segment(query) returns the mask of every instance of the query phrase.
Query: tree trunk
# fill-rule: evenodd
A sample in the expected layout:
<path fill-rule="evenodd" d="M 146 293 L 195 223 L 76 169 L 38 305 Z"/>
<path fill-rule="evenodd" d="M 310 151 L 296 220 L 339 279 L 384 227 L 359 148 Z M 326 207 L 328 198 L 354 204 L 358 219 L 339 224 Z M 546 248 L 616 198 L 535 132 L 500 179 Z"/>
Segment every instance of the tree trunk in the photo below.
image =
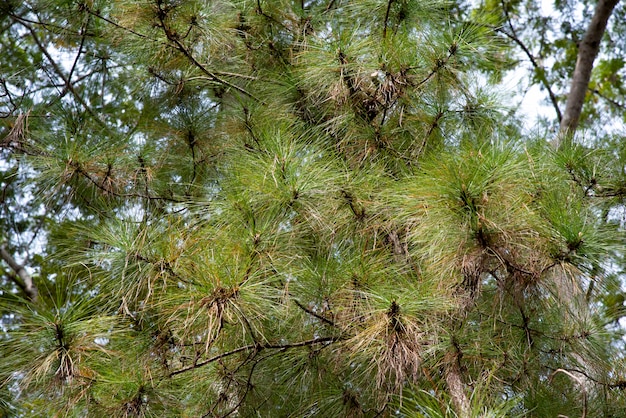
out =
<path fill-rule="evenodd" d="M 577 129 L 584 100 L 588 87 L 593 66 L 594 61 L 598 53 L 602 37 L 605 31 L 608 20 L 619 0 L 599 0 L 596 7 L 594 14 L 585 34 L 579 46 L 578 56 L 569 92 L 563 117 L 561 121 L 559 134 L 556 140 L 556 147 L 560 146 L 563 139 L 572 135 Z"/>
<path fill-rule="evenodd" d="M 17 263 L 11 254 L 6 249 L 3 244 L 0 248 L 0 256 L 10 267 L 16 274 L 18 276 L 11 276 L 11 278 L 21 289 L 29 300 L 34 301 L 37 299 L 37 290 L 33 282 L 31 275 L 26 271 L 25 267 Z"/>
<path fill-rule="evenodd" d="M 458 417 L 461 418 L 470 418 L 471 408 L 470 401 L 465 390 L 465 385 L 463 382 L 460 364 L 460 353 L 458 352 L 449 352 L 446 359 L 445 372 L 445 378 L 448 388 L 449 394 Z"/>

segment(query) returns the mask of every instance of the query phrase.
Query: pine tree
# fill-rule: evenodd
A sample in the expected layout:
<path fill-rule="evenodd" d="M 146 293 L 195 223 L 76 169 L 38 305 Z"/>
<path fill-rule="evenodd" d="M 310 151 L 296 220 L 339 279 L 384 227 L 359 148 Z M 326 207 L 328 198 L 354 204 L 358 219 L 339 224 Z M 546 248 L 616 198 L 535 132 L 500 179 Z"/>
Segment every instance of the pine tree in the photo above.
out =
<path fill-rule="evenodd" d="M 498 92 L 498 80 L 514 66 L 498 14 L 486 7 L 470 11 L 461 3 L 410 0 L 308 1 L 45 0 L 1 4 L 3 30 L 0 41 L 10 53 L 1 67 L 3 98 L 3 228 L 7 265 L 0 304 L 3 313 L 0 370 L 2 405 L 7 416 L 208 417 L 338 417 L 617 416 L 626 408 L 623 330 L 616 323 L 625 313 L 619 300 L 623 259 L 623 233 L 616 213 L 624 199 L 623 147 L 613 137 L 576 137 L 553 148 L 552 137 L 528 135 Z M 37 267 L 32 277 L 15 259 L 28 259 Z"/>

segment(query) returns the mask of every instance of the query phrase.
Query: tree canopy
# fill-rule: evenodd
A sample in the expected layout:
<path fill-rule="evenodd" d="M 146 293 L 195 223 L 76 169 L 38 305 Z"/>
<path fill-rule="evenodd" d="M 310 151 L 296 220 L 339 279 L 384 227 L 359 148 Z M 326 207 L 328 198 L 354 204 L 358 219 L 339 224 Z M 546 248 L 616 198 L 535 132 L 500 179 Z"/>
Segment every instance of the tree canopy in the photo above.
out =
<path fill-rule="evenodd" d="M 2 190 L 0 212 L 0 413 L 6 416 L 175 417 L 556 417 L 620 417 L 626 409 L 625 266 L 624 230 L 626 186 L 625 98 L 626 7 L 617 0 L 555 0 L 549 15 L 539 1 L 305 0 L 8 0 L 0 3 L 0 183 Z M 517 107 L 524 89 L 540 85 L 553 114 L 530 123 Z M 508 75 L 527 71 L 519 90 L 505 85 Z"/>

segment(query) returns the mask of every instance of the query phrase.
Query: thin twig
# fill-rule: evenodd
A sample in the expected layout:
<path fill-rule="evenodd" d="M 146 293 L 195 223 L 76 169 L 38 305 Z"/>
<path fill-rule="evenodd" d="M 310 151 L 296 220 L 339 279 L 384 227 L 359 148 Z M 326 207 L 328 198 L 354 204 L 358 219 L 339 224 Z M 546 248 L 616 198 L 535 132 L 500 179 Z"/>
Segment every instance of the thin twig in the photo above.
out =
<path fill-rule="evenodd" d="M 540 81 L 548 93 L 551 102 L 555 110 L 559 123 L 562 121 L 562 114 L 558 105 L 558 100 L 549 83 L 545 75 L 545 69 L 538 64 L 534 56 L 523 42 L 519 38 L 514 28 L 506 5 L 503 0 L 502 1 L 502 8 L 508 23 L 511 33 L 509 33 L 500 28 L 495 29 L 515 42 L 523 51 L 530 61 Z"/>
<path fill-rule="evenodd" d="M 608 97 L 602 93 L 597 89 L 590 89 L 591 92 L 597 95 L 609 103 L 613 106 L 618 108 L 618 109 L 622 110 L 626 109 L 626 105 L 625 105 L 614 100 Z"/>
<path fill-rule="evenodd" d="M 331 320 L 317 313 L 303 305 L 302 303 L 296 300 L 294 300 L 295 304 L 301 309 L 310 315 L 331 326 L 336 327 L 336 324 Z"/>
<path fill-rule="evenodd" d="M 33 28 L 17 16 L 11 16 L 14 20 L 18 22 L 28 30 L 40 51 L 43 53 L 51 65 L 55 72 L 63 81 L 68 91 L 71 92 L 74 97 L 85 110 L 86 112 L 90 114 L 97 124 L 108 130 L 107 126 L 94 111 L 77 92 L 69 79 L 65 75 L 59 66 L 42 43 L 41 42 Z"/>
<path fill-rule="evenodd" d="M 138 37 L 149 40 L 153 42 L 158 43 L 164 46 L 168 46 L 168 44 L 164 42 L 154 39 L 148 36 L 138 32 L 132 29 L 121 25 L 116 22 L 93 11 L 89 8 L 87 8 L 88 13 L 116 27 L 132 34 Z"/>
<path fill-rule="evenodd" d="M 79 61 L 80 56 L 82 55 L 84 46 L 87 36 L 87 31 L 91 16 L 87 16 L 86 22 L 84 24 L 81 28 L 81 39 L 78 50 L 71 68 L 67 78 L 69 82 L 71 82 L 73 75 Z"/>

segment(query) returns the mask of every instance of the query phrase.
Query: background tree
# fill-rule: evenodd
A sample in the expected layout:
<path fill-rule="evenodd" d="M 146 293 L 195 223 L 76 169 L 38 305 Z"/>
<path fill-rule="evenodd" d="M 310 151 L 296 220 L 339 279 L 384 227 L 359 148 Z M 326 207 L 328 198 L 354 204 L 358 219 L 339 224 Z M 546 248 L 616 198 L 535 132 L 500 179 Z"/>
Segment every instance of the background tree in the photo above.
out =
<path fill-rule="evenodd" d="M 598 130 L 600 135 L 607 135 L 606 126 L 623 125 L 624 105 L 620 99 L 623 95 L 624 45 L 620 35 L 624 29 L 624 6 L 617 1 L 580 2 L 574 1 L 537 2 L 531 1 L 488 1 L 481 4 L 481 10 L 491 14 L 500 15 L 502 24 L 496 29 L 517 48 L 519 58 L 516 67 L 527 67 L 533 76 L 520 86 L 523 94 L 530 86 L 539 85 L 545 93 L 546 101 L 554 112 L 547 112 L 542 121 L 546 126 L 562 125 L 561 130 L 575 121 L 572 131 L 576 131 L 579 117 L 573 117 L 568 113 L 581 111 L 584 131 Z M 574 81 L 577 88 L 570 94 Z"/>
<path fill-rule="evenodd" d="M 552 74 L 539 65 L 529 26 L 520 33 L 512 16 L 532 19 L 539 11 L 533 2 L 467 4 L 415 1 L 74 1 L 3 2 L 0 41 L 8 54 L 0 65 L 2 89 L 3 284 L 0 305 L 3 313 L 0 368 L 4 412 L 14 416 L 505 416 L 616 416 L 626 408 L 622 329 L 617 323 L 624 314 L 622 209 L 625 186 L 623 146 L 617 129 L 599 129 L 589 122 L 592 106 L 583 107 L 582 125 L 588 132 L 552 148 L 553 136 L 527 135 L 514 113 L 496 97 L 497 81 L 521 64 L 510 58 L 519 46 L 534 65 L 536 80 L 549 90 L 556 110 L 575 68 L 571 58 Z M 616 60 L 623 50 L 601 50 L 589 87 L 609 99 L 621 88 Z M 571 44 L 558 44 L 571 33 L 563 29 L 563 36 L 541 39 L 540 54 L 573 54 Z M 583 10 L 580 28 L 588 24 L 587 7 L 569 2 L 555 5 Z M 606 40 L 622 28 L 609 19 Z M 550 30 L 559 19 L 541 21 Z"/>

